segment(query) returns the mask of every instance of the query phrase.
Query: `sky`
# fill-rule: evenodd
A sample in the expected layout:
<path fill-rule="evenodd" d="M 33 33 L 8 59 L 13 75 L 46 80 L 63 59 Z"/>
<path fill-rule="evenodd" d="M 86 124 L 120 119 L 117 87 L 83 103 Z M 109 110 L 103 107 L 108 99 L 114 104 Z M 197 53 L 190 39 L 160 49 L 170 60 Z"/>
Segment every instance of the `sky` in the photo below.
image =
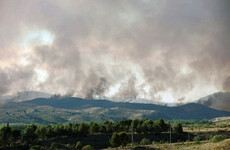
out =
<path fill-rule="evenodd" d="M 204 0 L 200 1 L 184 0 L 80 0 L 35 0 L 31 1 L 25 0 L 0 0 L 0 96 L 27 90 L 47 92 L 52 94 L 59 93 L 63 95 L 69 95 L 86 98 L 109 98 L 121 101 L 128 99 L 147 99 L 166 103 L 189 102 L 216 92 L 230 92 L 230 0 Z"/>

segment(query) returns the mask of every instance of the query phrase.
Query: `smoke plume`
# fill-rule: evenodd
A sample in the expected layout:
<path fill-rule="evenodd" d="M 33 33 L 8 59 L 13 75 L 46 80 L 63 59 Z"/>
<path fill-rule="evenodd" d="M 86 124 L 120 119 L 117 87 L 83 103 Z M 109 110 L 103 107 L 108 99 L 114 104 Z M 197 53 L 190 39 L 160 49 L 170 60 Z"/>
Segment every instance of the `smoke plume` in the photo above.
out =
<path fill-rule="evenodd" d="M 126 0 L 100 0 L 96 1 L 86 0 L 74 0 L 64 1 L 48 0 L 44 1 L 40 0 L 27 1 L 23 0 L 0 0 L 0 95 L 10 94 L 25 90 L 41 91 L 53 94 L 58 93 L 63 94 L 71 92 L 75 96 L 84 97 L 88 99 L 108 97 L 133 98 L 139 98 L 152 99 L 164 102 L 176 102 L 183 96 L 183 103 L 220 91 L 230 91 L 230 22 L 230 0 L 204 0 L 200 1 L 162 0 Z"/>

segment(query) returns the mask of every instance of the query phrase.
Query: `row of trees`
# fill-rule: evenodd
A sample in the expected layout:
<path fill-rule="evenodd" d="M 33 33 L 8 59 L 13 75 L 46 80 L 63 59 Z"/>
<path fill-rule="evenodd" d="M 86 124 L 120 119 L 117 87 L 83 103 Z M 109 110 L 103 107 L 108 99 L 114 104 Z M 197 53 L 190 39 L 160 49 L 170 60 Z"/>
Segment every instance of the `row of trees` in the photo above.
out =
<path fill-rule="evenodd" d="M 165 123 L 164 119 L 161 119 L 154 121 L 146 119 L 136 119 L 132 120 L 123 120 L 116 122 L 106 121 L 101 124 L 94 122 L 84 123 L 86 122 L 78 123 L 69 123 L 65 125 L 60 123 L 56 125 L 39 125 L 41 126 L 33 125 L 29 125 L 22 131 L 16 129 L 12 129 L 8 126 L 4 127 L 0 130 L 0 142 L 4 145 L 9 145 L 10 143 L 14 143 L 18 140 L 24 143 L 35 143 L 40 140 L 46 140 L 61 137 L 79 137 L 97 134 L 116 133 L 124 132 L 128 133 L 128 132 L 132 131 L 139 134 L 143 133 L 146 134 L 151 133 L 155 133 L 168 132 L 170 128 L 169 122 Z M 178 133 L 183 132 L 181 123 L 174 126 L 173 131 Z"/>

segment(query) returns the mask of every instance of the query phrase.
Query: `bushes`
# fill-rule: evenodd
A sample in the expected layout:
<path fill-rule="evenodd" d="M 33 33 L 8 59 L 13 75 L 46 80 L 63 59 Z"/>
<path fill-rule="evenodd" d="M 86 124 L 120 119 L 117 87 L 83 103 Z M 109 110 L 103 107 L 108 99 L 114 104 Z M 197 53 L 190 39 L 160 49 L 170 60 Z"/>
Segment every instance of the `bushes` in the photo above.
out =
<path fill-rule="evenodd" d="M 197 137 L 193 137 L 195 138 L 193 139 L 195 143 L 196 144 L 200 144 L 201 137 L 199 136 L 195 136 Z"/>
<path fill-rule="evenodd" d="M 11 145 L 9 144 L 12 143 L 13 143 L 19 139 L 20 139 L 21 133 L 21 131 L 17 129 L 12 129 L 8 126 L 4 127 L 3 126 L 0 130 L 0 145 L 5 146 Z"/>
<path fill-rule="evenodd" d="M 78 141 L 75 147 L 75 149 L 80 150 L 81 150 L 82 146 L 81 142 L 79 141 Z"/>
<path fill-rule="evenodd" d="M 35 145 L 33 146 L 28 150 L 46 150 L 44 148 L 39 145 Z"/>
<path fill-rule="evenodd" d="M 149 145 L 150 143 L 149 139 L 145 138 L 143 138 L 140 143 L 142 145 Z"/>
<path fill-rule="evenodd" d="M 53 142 L 51 143 L 53 144 L 51 144 L 49 149 L 52 150 L 56 150 L 58 146 L 57 147 L 57 143 Z"/>
<path fill-rule="evenodd" d="M 225 139 L 227 137 L 220 135 L 217 135 L 213 136 L 210 140 L 210 142 L 215 142 L 213 143 L 218 142 L 219 142 Z"/>
<path fill-rule="evenodd" d="M 129 140 L 128 136 L 125 132 L 121 132 L 119 133 L 115 132 L 112 136 L 110 140 L 109 140 L 112 146 L 122 146 L 120 145 L 124 146 L 128 144 Z"/>
<path fill-rule="evenodd" d="M 182 123 L 178 123 L 174 126 L 173 130 L 174 130 L 176 134 L 180 135 L 184 132 L 183 131 Z"/>
<path fill-rule="evenodd" d="M 83 147 L 82 150 L 94 150 L 94 149 L 91 145 L 87 145 Z"/>

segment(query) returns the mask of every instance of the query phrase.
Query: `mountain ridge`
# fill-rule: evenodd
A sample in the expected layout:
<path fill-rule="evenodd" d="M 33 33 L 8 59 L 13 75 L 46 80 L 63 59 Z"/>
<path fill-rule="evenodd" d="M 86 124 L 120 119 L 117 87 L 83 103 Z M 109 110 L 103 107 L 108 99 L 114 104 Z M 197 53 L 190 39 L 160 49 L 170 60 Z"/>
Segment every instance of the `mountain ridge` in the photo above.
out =
<path fill-rule="evenodd" d="M 193 102 L 197 103 L 202 104 L 206 106 L 210 107 L 214 109 L 221 110 L 230 111 L 230 92 L 219 92 L 212 94 L 199 99 Z"/>
<path fill-rule="evenodd" d="M 39 98 L 27 101 L 19 102 L 11 102 L 4 105 L 0 107 L 0 112 L 5 112 L 0 119 L 0 123 L 8 122 L 13 123 L 40 123 L 44 124 L 61 122 L 64 123 L 74 121 L 74 122 L 83 121 L 95 121 L 102 122 L 106 120 L 114 121 L 118 121 L 124 119 L 128 119 L 143 118 L 155 120 L 161 118 L 168 120 L 181 119 L 189 120 L 194 119 L 198 120 L 209 119 L 220 117 L 230 116 L 230 112 L 225 111 L 221 111 L 210 108 L 201 104 L 193 103 L 172 107 L 163 106 L 152 104 L 129 103 L 127 102 L 113 102 L 106 100 L 88 100 L 80 98 L 72 97 L 65 97 L 56 99 L 52 98 Z"/>

